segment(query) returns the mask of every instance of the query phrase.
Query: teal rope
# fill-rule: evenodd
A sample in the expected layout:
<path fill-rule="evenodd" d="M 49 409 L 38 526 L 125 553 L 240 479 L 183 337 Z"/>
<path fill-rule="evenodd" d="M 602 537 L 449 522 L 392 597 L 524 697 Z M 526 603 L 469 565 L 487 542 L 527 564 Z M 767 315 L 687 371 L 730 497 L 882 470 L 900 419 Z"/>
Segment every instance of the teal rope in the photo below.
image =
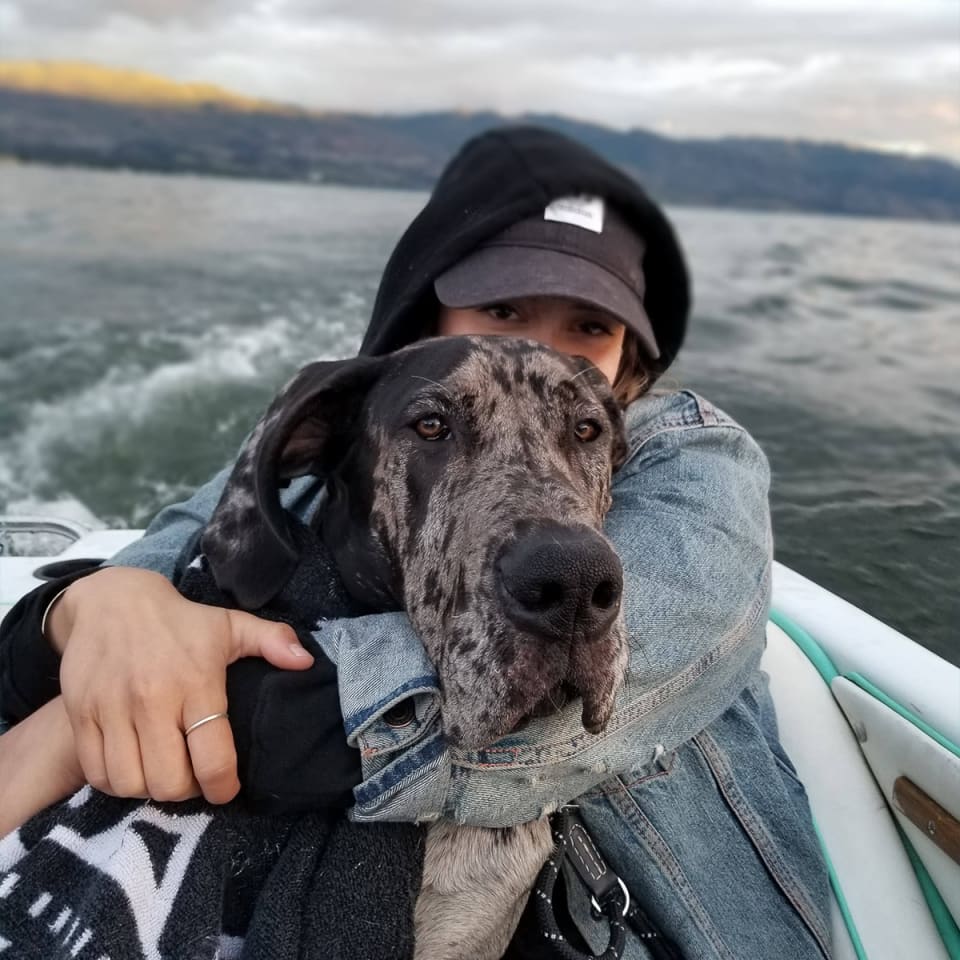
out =
<path fill-rule="evenodd" d="M 818 824 L 814 817 L 814 826 L 828 870 L 830 884 L 837 902 L 855 953 L 858 960 L 869 960 L 861 940 L 838 876 Z"/>
<path fill-rule="evenodd" d="M 910 841 L 894 817 L 894 822 L 918 880 L 919 885 L 938 931 L 951 960 L 960 960 L 960 931 L 941 895 Z M 808 658 L 828 685 L 840 674 L 828 655 L 814 638 L 782 612 L 771 610 L 769 619 L 783 630 Z M 858 673 L 848 673 L 846 678 L 915 726 L 954 755 L 960 757 L 960 748 L 906 708 L 894 700 Z M 819 827 L 814 823 L 828 870 L 831 884 L 858 960 L 868 960 Z"/>
<path fill-rule="evenodd" d="M 828 685 L 839 673 L 829 657 L 812 636 L 779 611 L 771 610 L 769 616 L 770 620 L 783 630 L 808 658 Z M 818 825 L 814 819 L 814 826 L 828 870 L 830 884 L 837 902 L 852 945 L 858 960 L 869 960 L 865 950 L 827 846 Z"/>
<path fill-rule="evenodd" d="M 839 673 L 828 655 L 811 635 L 781 612 L 771 609 L 769 619 L 782 629 L 807 657 L 818 671 L 825 682 L 829 685 Z"/>
<path fill-rule="evenodd" d="M 951 960 L 960 960 L 960 930 L 922 861 L 916 853 L 913 845 L 898 823 L 896 824 L 899 834 L 910 860 L 940 936 Z"/>

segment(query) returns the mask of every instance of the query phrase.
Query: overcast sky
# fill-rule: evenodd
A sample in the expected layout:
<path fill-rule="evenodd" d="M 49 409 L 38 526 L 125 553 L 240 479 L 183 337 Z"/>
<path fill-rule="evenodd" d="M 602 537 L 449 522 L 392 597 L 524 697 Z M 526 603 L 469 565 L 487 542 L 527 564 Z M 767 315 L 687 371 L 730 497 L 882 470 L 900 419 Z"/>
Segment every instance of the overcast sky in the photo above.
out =
<path fill-rule="evenodd" d="M 935 153 L 960 161 L 960 0 L 471 0 L 95 0 L 0 0 L 0 59 L 80 59 L 144 69 L 176 79 L 216 83 L 240 93 L 324 109 L 389 112 L 449 109 L 555 112 L 619 128 L 640 127 L 675 136 L 762 135 L 841 141 L 890 149 Z"/>

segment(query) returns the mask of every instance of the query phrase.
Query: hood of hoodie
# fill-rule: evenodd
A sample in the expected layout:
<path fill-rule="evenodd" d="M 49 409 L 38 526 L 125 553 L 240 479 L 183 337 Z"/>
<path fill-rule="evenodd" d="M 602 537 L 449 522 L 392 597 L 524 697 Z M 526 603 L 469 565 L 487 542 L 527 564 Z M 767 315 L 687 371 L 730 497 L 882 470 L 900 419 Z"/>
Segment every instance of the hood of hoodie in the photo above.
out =
<path fill-rule="evenodd" d="M 402 235 L 386 266 L 360 353 L 374 356 L 398 349 L 421 337 L 440 307 L 433 290 L 434 279 L 484 242 L 515 222 L 538 213 L 558 197 L 579 194 L 599 195 L 616 208 L 646 243 L 643 265 L 646 287 L 644 305 L 662 353 L 657 367 L 664 370 L 674 359 L 684 337 L 690 305 L 689 277 L 680 246 L 665 215 L 632 178 L 580 143 L 554 131 L 529 126 L 493 129 L 468 141 L 445 167 L 425 207 Z"/>

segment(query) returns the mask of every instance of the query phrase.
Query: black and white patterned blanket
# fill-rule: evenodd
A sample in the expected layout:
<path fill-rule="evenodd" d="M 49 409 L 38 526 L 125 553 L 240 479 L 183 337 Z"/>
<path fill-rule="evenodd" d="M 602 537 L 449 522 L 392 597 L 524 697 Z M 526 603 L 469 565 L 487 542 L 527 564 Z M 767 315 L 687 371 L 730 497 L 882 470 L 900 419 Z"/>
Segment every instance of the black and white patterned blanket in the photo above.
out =
<path fill-rule="evenodd" d="M 341 810 L 315 810 L 295 815 L 257 815 L 240 800 L 218 808 L 200 800 L 171 804 L 115 799 L 86 787 L 62 804 L 52 806 L 0 841 L 0 960 L 227 960 L 232 957 L 277 960 L 399 960 L 413 955 L 413 910 L 422 877 L 423 830 L 408 824 L 352 824 Z M 324 548 L 312 534 L 299 529 L 303 559 L 292 579 L 263 615 L 291 623 L 308 645 L 304 633 L 319 619 L 353 613 Z M 184 594 L 200 602 L 224 603 L 203 558 L 196 559 L 179 585 Z"/>

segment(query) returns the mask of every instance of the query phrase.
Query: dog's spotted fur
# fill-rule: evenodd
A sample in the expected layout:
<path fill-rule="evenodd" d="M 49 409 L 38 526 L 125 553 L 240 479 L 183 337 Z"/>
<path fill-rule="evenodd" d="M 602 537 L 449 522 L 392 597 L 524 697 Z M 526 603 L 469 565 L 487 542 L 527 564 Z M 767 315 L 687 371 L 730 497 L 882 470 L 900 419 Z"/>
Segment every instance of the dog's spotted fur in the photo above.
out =
<path fill-rule="evenodd" d="M 596 539 L 610 502 L 611 469 L 624 457 L 623 423 L 605 380 L 592 365 L 525 341 L 470 336 L 423 341 L 387 357 L 310 365 L 278 396 L 249 439 L 204 536 L 204 547 L 221 587 L 232 591 L 242 605 L 255 608 L 275 593 L 296 562 L 275 488 L 282 478 L 310 472 L 327 477 L 328 498 L 318 521 L 350 594 L 371 610 L 406 609 L 439 674 L 445 737 L 452 745 L 469 748 L 489 744 L 535 713 L 557 706 L 568 692 L 582 697 L 584 727 L 597 732 L 608 722 L 627 658 L 622 614 L 599 637 L 572 632 L 564 642 L 527 633 L 505 616 L 496 574 L 497 557 L 532 530 L 560 521 L 577 535 Z M 417 956 L 421 960 L 499 957 L 509 941 L 534 878 L 551 847 L 549 825 L 543 820 L 505 832 L 438 823 L 429 829 L 423 883 L 416 914 Z M 419 436 L 416 423 L 438 419 L 450 433 L 440 440 Z M 586 419 L 601 426 L 597 438 L 584 443 L 575 436 L 576 424 Z"/>

